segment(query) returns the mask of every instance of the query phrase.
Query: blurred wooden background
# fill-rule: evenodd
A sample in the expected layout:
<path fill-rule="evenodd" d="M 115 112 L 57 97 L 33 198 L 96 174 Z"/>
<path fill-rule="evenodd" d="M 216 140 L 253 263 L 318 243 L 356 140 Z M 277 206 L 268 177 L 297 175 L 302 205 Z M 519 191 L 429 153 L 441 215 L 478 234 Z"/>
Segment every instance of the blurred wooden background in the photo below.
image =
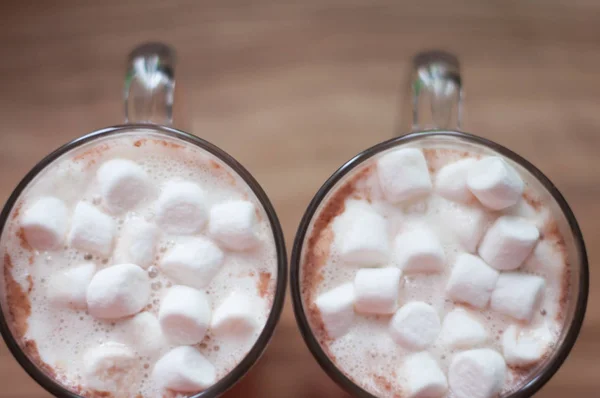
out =
<path fill-rule="evenodd" d="M 404 1 L 305 0 L 207 1 L 188 0 L 8 1 L 0 2 L 0 120 L 0 199 L 4 201 L 22 176 L 46 153 L 76 136 L 104 126 L 120 123 L 123 117 L 122 93 L 125 57 L 132 47 L 145 40 L 163 40 L 175 46 L 180 54 L 176 80 L 188 117 L 177 125 L 217 144 L 241 161 L 261 183 L 277 208 L 290 248 L 299 219 L 312 196 L 325 179 L 347 159 L 368 146 L 390 137 L 396 126 L 405 94 L 400 88 L 407 75 L 411 56 L 419 50 L 436 47 L 456 52 L 461 58 L 467 95 L 465 129 L 497 141 L 519 152 L 543 170 L 563 192 L 577 215 L 586 238 L 592 269 L 600 254 L 600 182 L 598 178 L 600 141 L 600 3 L 596 1 L 444 1 L 440 0 Z M 274 339 L 261 361 L 227 397 L 345 397 L 344 393 L 330 381 L 311 356 L 297 332 L 289 299 Z M 537 397 L 596 397 L 600 388 L 600 288 L 593 268 L 590 305 L 582 334 L 567 362 Z M 30 380 L 2 345 L 0 356 L 0 398 L 41 398 L 49 395 Z"/>

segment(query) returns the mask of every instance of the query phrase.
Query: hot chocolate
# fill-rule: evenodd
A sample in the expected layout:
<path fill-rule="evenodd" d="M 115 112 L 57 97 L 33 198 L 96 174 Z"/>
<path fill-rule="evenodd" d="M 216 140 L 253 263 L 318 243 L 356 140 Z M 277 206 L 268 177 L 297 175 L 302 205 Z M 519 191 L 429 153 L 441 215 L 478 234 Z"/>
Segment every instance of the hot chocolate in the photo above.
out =
<path fill-rule="evenodd" d="M 125 133 L 92 141 L 63 155 L 43 170 L 22 193 L 8 218 L 0 243 L 3 262 L 4 310 L 14 336 L 36 365 L 67 388 L 85 397 L 163 397 L 186 396 L 208 388 L 231 371 L 246 355 L 258 338 L 271 311 L 277 275 L 277 254 L 272 230 L 264 208 L 244 180 L 214 156 L 186 142 L 150 132 Z"/>
<path fill-rule="evenodd" d="M 571 278 L 565 240 L 551 198 L 529 174 L 509 160 L 488 150 L 451 144 L 433 143 L 390 149 L 361 164 L 337 184 L 321 203 L 310 223 L 304 243 L 300 266 L 300 290 L 304 309 L 313 333 L 323 349 L 338 369 L 361 388 L 378 397 L 491 398 L 518 390 L 554 350 L 565 324 L 565 314 L 571 291 Z"/>

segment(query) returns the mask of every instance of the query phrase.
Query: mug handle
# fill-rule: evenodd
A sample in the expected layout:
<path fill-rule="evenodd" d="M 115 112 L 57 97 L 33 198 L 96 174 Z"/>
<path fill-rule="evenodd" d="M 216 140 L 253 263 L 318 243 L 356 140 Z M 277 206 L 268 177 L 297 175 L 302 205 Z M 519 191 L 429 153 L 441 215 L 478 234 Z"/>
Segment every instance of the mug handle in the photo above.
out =
<path fill-rule="evenodd" d="M 170 46 L 160 43 L 145 43 L 135 48 L 129 55 L 128 59 L 124 93 L 125 123 L 150 123 L 171 126 L 173 121 L 173 109 L 175 85 L 174 70 L 176 59 L 175 51 Z"/>
<path fill-rule="evenodd" d="M 441 51 L 428 51 L 417 54 L 413 59 L 412 70 L 410 83 L 412 107 L 412 120 L 411 131 L 416 132 L 430 130 L 461 130 L 463 92 L 459 61 L 455 55 Z"/>

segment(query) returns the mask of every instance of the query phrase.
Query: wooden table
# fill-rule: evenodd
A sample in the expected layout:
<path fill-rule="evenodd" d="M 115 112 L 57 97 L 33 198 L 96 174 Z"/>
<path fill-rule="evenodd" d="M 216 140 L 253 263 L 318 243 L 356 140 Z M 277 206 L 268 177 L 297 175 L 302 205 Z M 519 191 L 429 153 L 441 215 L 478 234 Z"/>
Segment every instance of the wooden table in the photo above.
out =
<path fill-rule="evenodd" d="M 222 147 L 244 164 L 263 185 L 278 211 L 290 247 L 304 207 L 324 180 L 343 162 L 366 147 L 393 135 L 406 93 L 399 89 L 408 74 L 410 57 L 419 50 L 436 47 L 451 50 L 461 57 L 467 94 L 465 128 L 516 150 L 544 170 L 569 200 L 586 238 L 592 269 L 600 253 L 600 187 L 598 178 L 600 133 L 600 3 L 593 1 L 492 1 L 484 2 L 423 0 L 418 2 L 333 0 L 282 1 L 264 0 L 249 1 L 143 0 L 1 2 L 0 120 L 0 199 L 5 200 L 22 176 L 45 154 L 62 143 L 91 130 L 123 121 L 121 95 L 125 56 L 132 47 L 145 40 L 164 40 L 179 50 L 178 86 L 185 99 L 188 118 L 180 125 Z M 289 299 L 274 339 L 261 361 L 227 397 L 341 397 L 345 394 L 327 378 L 310 355 L 298 333 Z M 593 271 L 590 304 L 581 336 L 565 365 L 537 396 L 547 398 L 600 396 L 600 289 Z M 1 347 L 0 354 L 0 396 L 8 398 L 48 397 Z"/>

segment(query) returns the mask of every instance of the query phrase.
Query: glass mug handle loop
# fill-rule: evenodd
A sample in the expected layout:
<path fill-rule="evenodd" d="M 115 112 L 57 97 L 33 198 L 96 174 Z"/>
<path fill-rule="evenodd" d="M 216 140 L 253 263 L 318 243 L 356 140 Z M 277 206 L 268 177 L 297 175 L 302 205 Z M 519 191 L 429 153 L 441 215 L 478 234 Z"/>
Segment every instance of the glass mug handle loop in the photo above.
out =
<path fill-rule="evenodd" d="M 431 130 L 460 130 L 462 115 L 462 102 L 463 96 L 462 83 L 458 58 L 454 55 L 443 51 L 429 51 L 417 54 L 413 59 L 410 83 L 412 107 L 411 128 L 412 132 Z M 399 132 L 405 134 L 406 130 Z"/>
<path fill-rule="evenodd" d="M 174 70 L 176 59 L 175 51 L 168 45 L 161 43 L 146 43 L 137 47 L 129 54 L 127 68 L 124 93 L 125 123 L 150 123 L 168 126 L 172 125 L 173 119 L 173 109 L 175 85 Z"/>

